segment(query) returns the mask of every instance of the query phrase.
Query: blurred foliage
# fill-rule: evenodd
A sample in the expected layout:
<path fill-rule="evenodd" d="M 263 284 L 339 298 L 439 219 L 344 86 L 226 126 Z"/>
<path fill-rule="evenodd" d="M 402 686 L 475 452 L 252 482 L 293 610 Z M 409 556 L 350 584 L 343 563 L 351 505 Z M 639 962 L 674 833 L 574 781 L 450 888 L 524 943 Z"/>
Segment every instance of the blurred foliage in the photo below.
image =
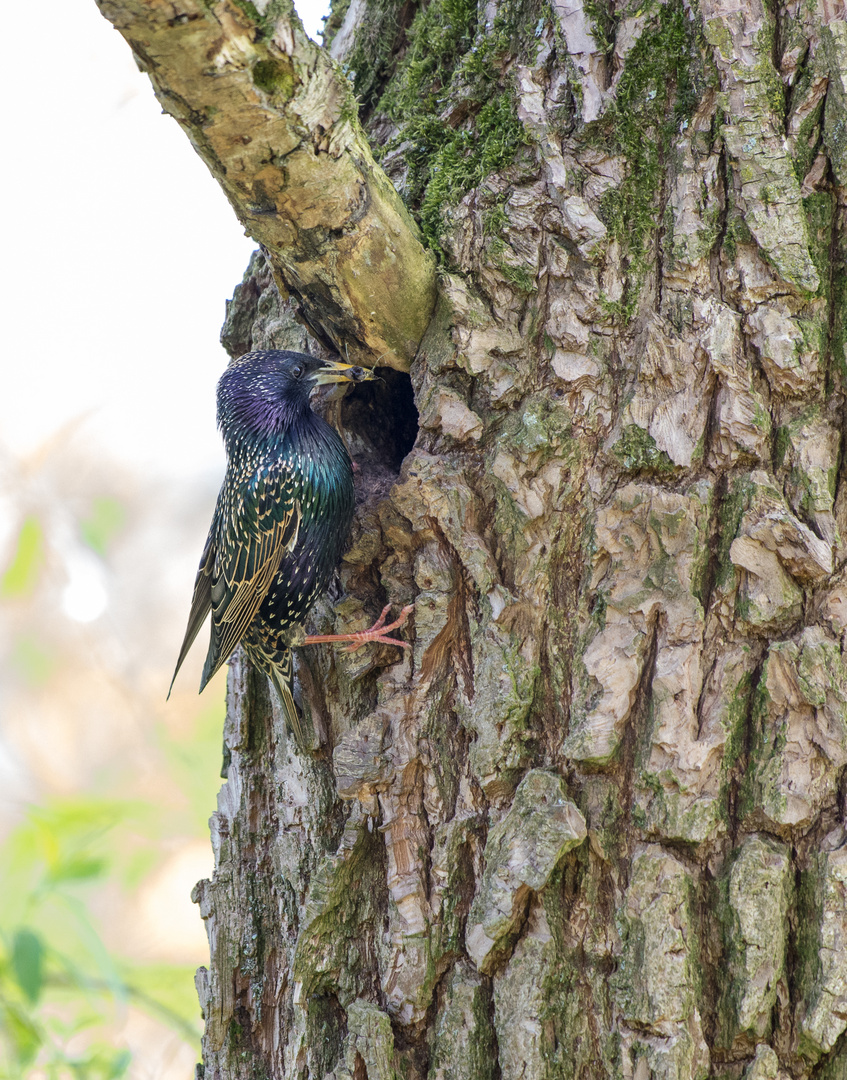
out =
<path fill-rule="evenodd" d="M 80 534 L 86 545 L 103 558 L 107 555 L 108 549 L 125 524 L 127 516 L 126 508 L 122 502 L 115 497 L 99 496 L 92 500 L 88 515 L 79 522 Z"/>
<path fill-rule="evenodd" d="M 110 954 L 97 931 L 88 902 L 92 889 L 114 872 L 114 832 L 121 822 L 146 810 L 131 803 L 79 797 L 32 809 L 0 849 L 0 877 L 4 884 L 4 901 L 0 908 L 0 1078 L 11 1080 L 30 1076 L 106 1080 L 124 1075 L 131 1061 L 129 1052 L 108 1042 L 108 1028 L 130 1004 L 164 1021 L 185 1039 L 196 1044 L 199 1036 L 198 1011 L 190 968 L 164 965 L 131 965 Z"/>
<path fill-rule="evenodd" d="M 224 710 L 222 679 L 199 700 L 185 693 L 164 704 L 173 658 L 160 646 L 172 607 L 165 573 L 150 584 L 147 565 L 163 565 L 198 529 L 177 516 L 182 500 L 164 511 L 170 526 L 161 531 L 162 504 L 129 478 L 116 479 L 105 462 L 75 462 L 61 443 L 54 457 L 47 453 L 0 483 L 0 504 L 15 524 L 0 556 L 0 748 L 15 768 L 0 831 L 8 829 L 16 790 L 34 792 L 41 805 L 20 806 L 0 848 L 0 1080 L 93 1080 L 148 1075 L 191 1047 L 199 1059 L 200 1017 L 193 977 L 196 963 L 170 963 L 168 956 L 192 956 L 192 946 L 174 951 L 175 932 L 168 916 L 191 920 L 187 883 L 184 908 L 173 892 L 195 868 L 199 841 L 208 843 L 208 820 L 218 792 Z M 109 605 L 102 618 L 77 619 L 59 601 L 85 548 L 102 560 Z M 141 535 L 150 564 L 133 557 Z M 55 789 L 77 791 L 72 797 L 50 795 Z"/>
<path fill-rule="evenodd" d="M 15 598 L 29 595 L 35 589 L 45 558 L 45 541 L 43 528 L 37 516 L 30 514 L 23 521 L 18 534 L 17 543 L 10 563 L 0 579 L 0 598 Z"/>

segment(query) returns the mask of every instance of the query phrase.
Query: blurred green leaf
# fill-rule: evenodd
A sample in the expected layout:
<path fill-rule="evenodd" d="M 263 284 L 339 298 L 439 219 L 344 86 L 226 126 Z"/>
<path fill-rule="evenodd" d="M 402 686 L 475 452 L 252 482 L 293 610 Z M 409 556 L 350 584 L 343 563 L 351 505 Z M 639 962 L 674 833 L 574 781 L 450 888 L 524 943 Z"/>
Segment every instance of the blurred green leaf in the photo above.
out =
<path fill-rule="evenodd" d="M 71 799 L 55 800 L 45 806 L 31 808 L 28 820 L 38 836 L 39 845 L 52 871 L 60 863 L 71 863 L 78 860 L 87 861 L 101 856 L 92 849 L 99 846 L 111 830 L 128 815 L 129 803 L 95 798 L 77 797 Z"/>
<path fill-rule="evenodd" d="M 36 585 L 45 560 L 45 545 L 43 528 L 37 517 L 29 514 L 24 520 L 20 529 L 14 554 L 11 562 L 0 580 L 0 596 L 7 598 L 19 597 L 31 593 Z"/>
<path fill-rule="evenodd" d="M 56 863 L 48 875 L 48 879 L 52 884 L 75 881 L 88 881 L 103 876 L 109 867 L 106 859 L 93 857 L 77 856 Z"/>
<path fill-rule="evenodd" d="M 31 1019 L 21 1007 L 7 1000 L 0 1000 L 0 1029 L 4 1034 L 17 1063 L 22 1066 L 29 1065 L 34 1059 L 43 1041 L 41 1033 Z"/>
<path fill-rule="evenodd" d="M 48 649 L 34 636 L 26 634 L 18 637 L 13 644 L 10 657 L 13 666 L 23 677 L 27 682 L 34 686 L 39 686 L 44 684 L 48 681 L 56 666 L 57 658 L 54 652 Z"/>
<path fill-rule="evenodd" d="M 110 545 L 126 522 L 126 508 L 116 497 L 102 496 L 94 499 L 87 517 L 81 521 L 79 527 L 83 541 L 101 557 L 105 557 Z"/>
<path fill-rule="evenodd" d="M 131 1053 L 128 1049 L 123 1049 L 114 1054 L 106 1080 L 113 1080 L 124 1075 L 131 1061 L 132 1057 Z"/>
<path fill-rule="evenodd" d="M 34 1004 L 39 999 L 43 985 L 44 963 L 44 947 L 40 937 L 27 928 L 17 930 L 14 936 L 12 951 L 12 968 L 19 986 L 30 1002 Z"/>

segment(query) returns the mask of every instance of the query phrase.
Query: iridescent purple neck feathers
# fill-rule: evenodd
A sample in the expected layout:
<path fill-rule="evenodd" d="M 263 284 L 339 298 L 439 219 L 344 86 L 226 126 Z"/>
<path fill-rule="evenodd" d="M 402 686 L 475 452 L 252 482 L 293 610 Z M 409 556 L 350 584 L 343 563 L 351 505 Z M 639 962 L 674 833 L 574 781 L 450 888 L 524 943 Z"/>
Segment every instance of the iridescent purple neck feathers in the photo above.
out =
<path fill-rule="evenodd" d="M 248 353 L 230 366 L 219 380 L 217 392 L 217 409 L 218 423 L 228 444 L 241 441 L 245 438 L 254 439 L 277 438 L 294 428 L 308 423 L 314 416 L 309 405 L 309 394 L 314 385 L 307 379 L 290 377 L 286 368 L 280 366 L 277 353 Z M 283 354 L 295 357 L 300 354 Z M 312 362 L 311 356 L 303 358 Z"/>

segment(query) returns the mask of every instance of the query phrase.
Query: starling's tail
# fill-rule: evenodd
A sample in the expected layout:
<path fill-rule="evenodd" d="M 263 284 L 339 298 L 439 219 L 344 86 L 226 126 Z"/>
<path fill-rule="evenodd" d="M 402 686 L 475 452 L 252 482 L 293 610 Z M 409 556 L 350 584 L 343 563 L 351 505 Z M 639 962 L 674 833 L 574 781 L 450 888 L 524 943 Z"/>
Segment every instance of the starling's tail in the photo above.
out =
<path fill-rule="evenodd" d="M 293 696 L 293 663 L 291 650 L 287 648 L 279 648 L 272 651 L 264 649 L 260 651 L 253 647 L 247 646 L 248 655 L 257 667 L 267 676 L 273 687 L 282 711 L 298 745 L 303 749 L 309 748 L 301 717 Z"/>
<path fill-rule="evenodd" d="M 292 655 L 290 650 L 286 648 L 283 663 L 271 666 L 268 676 L 275 690 L 288 724 L 300 748 L 307 748 L 306 737 L 301 717 L 293 696 L 293 680 Z"/>

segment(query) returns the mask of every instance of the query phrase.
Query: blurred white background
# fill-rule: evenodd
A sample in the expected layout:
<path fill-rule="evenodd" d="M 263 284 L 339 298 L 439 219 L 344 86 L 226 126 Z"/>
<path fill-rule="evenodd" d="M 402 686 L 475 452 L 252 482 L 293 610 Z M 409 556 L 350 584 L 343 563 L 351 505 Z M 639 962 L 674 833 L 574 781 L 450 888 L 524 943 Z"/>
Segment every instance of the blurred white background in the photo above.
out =
<path fill-rule="evenodd" d="M 83 903 L 91 932 L 102 938 L 120 971 L 172 970 L 188 982 L 174 1010 L 197 1020 L 191 970 L 207 958 L 205 934 L 189 890 L 213 868 L 205 824 L 218 790 L 224 677 L 196 696 L 205 645 L 199 640 L 168 704 L 164 699 L 187 615 L 193 579 L 225 462 L 214 418 L 214 387 L 227 358 L 217 341 L 226 300 L 239 282 L 253 248 L 219 189 L 174 121 L 164 116 L 127 46 L 89 0 L 45 0 L 10 5 L 3 18 L 8 48 L 0 74 L 6 110 L 0 246 L 4 340 L 0 407 L 0 839 L 7 838 L 6 873 L 21 876 L 20 892 L 42 897 L 47 879 L 55 891 L 63 848 L 102 847 L 99 869 L 65 875 L 67 904 Z M 131 993 L 96 1036 L 133 1053 L 127 1076 L 163 1078 L 191 1075 L 199 1046 L 156 1021 Z M 60 953 L 50 943 L 62 921 L 33 902 L 0 924 L 0 940 L 18 977 L 21 1010 L 36 1017 Z M 297 4 L 308 33 L 317 38 L 326 3 Z M 14 1035 L 15 1017 L 0 1010 L 0 1067 Z M 92 1027 L 66 1038 L 60 1052 L 85 1054 Z M 46 1053 L 44 1040 L 30 1055 L 36 1070 Z M 90 962 L 82 945 L 76 964 Z"/>

